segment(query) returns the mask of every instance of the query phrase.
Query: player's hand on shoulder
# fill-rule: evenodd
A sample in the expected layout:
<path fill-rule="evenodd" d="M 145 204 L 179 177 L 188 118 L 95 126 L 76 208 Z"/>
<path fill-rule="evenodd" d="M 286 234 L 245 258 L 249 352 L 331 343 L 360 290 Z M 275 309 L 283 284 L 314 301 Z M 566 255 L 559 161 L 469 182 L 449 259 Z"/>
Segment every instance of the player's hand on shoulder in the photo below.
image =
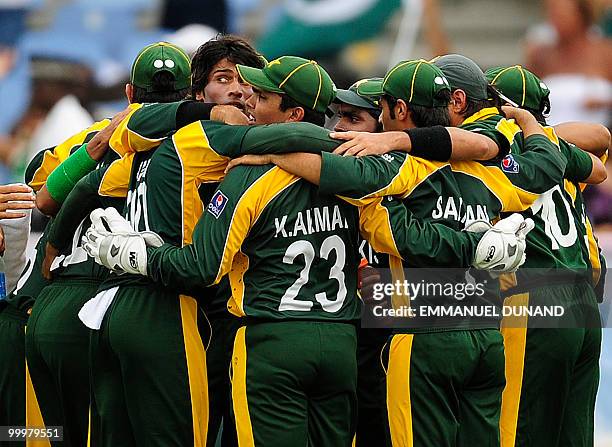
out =
<path fill-rule="evenodd" d="M 375 133 L 350 131 L 346 132 L 333 132 L 329 134 L 331 138 L 345 141 L 341 145 L 334 150 L 335 154 L 347 156 L 355 156 L 380 155 L 399 149 L 397 146 L 398 140 L 397 132 Z"/>
<path fill-rule="evenodd" d="M 254 154 L 249 154 L 230 160 L 225 170 L 226 175 L 232 168 L 237 166 L 244 165 L 249 165 L 253 166 L 258 165 L 264 165 L 272 163 L 273 159 L 271 154 L 256 155 Z"/>
<path fill-rule="evenodd" d="M 211 120 L 220 122 L 231 125 L 247 125 L 251 124 L 248 116 L 243 113 L 240 109 L 234 106 L 230 105 L 217 105 L 212 108 L 210 116 Z"/>
<path fill-rule="evenodd" d="M 506 105 L 508 106 L 502 106 L 501 108 L 505 115 L 509 119 L 514 119 L 519 127 L 523 127 L 524 125 L 529 124 L 537 123 L 536 119 L 529 111 L 519 108 Z"/>

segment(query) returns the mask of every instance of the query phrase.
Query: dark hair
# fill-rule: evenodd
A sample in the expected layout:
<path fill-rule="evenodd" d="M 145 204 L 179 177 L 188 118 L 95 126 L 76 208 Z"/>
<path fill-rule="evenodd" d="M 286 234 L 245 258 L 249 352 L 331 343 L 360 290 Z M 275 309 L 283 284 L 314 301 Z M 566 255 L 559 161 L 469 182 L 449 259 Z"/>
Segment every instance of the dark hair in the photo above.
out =
<path fill-rule="evenodd" d="M 466 97 L 466 106 L 461 114 L 464 118 L 468 118 L 481 110 L 488 107 L 495 107 L 499 109 L 504 103 L 499 94 L 496 88 L 489 83 L 487 86 L 487 95 L 488 99 L 482 100 L 476 100 Z M 453 92 L 457 90 L 456 88 Z"/>
<path fill-rule="evenodd" d="M 132 102 L 137 103 L 156 103 L 154 102 L 165 103 L 179 101 L 185 98 L 189 92 L 189 88 L 178 90 L 174 90 L 174 75 L 165 71 L 161 71 L 154 74 L 152 78 L 152 91 L 147 93 L 147 89 L 133 85 L 133 93 Z"/>
<path fill-rule="evenodd" d="M 325 123 L 325 113 L 315 111 L 311 109 L 300 104 L 289 96 L 285 94 L 281 94 L 281 102 L 279 106 L 280 110 L 284 112 L 285 111 L 290 108 L 301 107 L 304 111 L 304 117 L 302 121 L 307 122 L 323 127 Z"/>
<path fill-rule="evenodd" d="M 450 126 L 450 118 L 447 106 L 439 106 L 427 107 L 406 103 L 412 119 L 416 127 L 429 127 L 437 125 Z M 395 114 L 394 109 L 397 103 L 397 99 L 390 95 L 384 94 L 383 98 L 389 106 L 391 119 L 395 119 Z M 436 99 L 443 101 L 447 104 L 450 100 L 450 92 L 446 90 L 436 93 Z"/>
<path fill-rule="evenodd" d="M 213 67 L 220 61 L 225 58 L 235 64 L 240 64 L 262 69 L 265 65 L 265 61 L 247 41 L 239 37 L 228 34 L 219 34 L 214 39 L 210 40 L 199 47 L 193 56 L 191 64 L 192 76 L 192 96 L 195 97 L 196 93 L 203 91 L 207 84 L 210 73 Z"/>

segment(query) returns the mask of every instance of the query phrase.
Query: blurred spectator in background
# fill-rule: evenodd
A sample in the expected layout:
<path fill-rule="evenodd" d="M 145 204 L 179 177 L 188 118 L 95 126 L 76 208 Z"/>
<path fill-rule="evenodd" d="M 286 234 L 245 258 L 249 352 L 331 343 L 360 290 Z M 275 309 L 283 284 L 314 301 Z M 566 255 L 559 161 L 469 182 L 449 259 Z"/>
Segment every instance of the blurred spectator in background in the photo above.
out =
<path fill-rule="evenodd" d="M 540 77 L 549 86 L 552 112 L 548 120 L 553 124 L 565 121 L 582 120 L 609 125 L 610 109 L 612 102 L 612 42 L 592 27 L 594 20 L 594 8 L 589 0 L 544 0 L 548 26 L 538 33 L 528 34 L 526 66 Z"/>
<path fill-rule="evenodd" d="M 548 24 L 528 34 L 526 45 L 526 66 L 540 77 L 547 85 L 550 90 L 551 111 L 548 121 L 552 124 L 568 121 L 584 121 L 595 122 L 610 126 L 612 105 L 612 41 L 602 35 L 601 31 L 592 25 L 596 22 L 594 3 L 587 0 L 545 0 L 544 4 Z M 598 187 L 588 188 L 585 192 L 585 197 L 588 203 L 587 208 L 594 222 L 601 231 L 603 224 L 612 228 L 612 181 L 608 180 Z M 611 164 L 608 163 L 609 178 L 612 174 Z"/>
<path fill-rule="evenodd" d="M 209 26 L 222 32 L 226 32 L 228 28 L 227 18 L 228 10 L 227 4 L 225 0 L 166 0 L 163 8 L 161 26 L 168 29 L 176 30 L 190 24 L 197 23 Z"/>

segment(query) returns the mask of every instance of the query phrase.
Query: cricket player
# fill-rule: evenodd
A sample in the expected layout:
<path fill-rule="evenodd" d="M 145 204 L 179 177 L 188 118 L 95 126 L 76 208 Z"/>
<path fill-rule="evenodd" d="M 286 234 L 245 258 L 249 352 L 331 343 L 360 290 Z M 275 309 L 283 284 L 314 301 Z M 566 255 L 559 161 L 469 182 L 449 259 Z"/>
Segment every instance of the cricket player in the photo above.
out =
<path fill-rule="evenodd" d="M 53 265 L 45 265 L 45 273 L 53 282 L 42 291 L 33 309 L 26 336 L 26 353 L 30 373 L 45 425 L 64 426 L 64 445 L 83 445 L 87 443 L 88 434 L 90 395 L 89 364 L 82 359 L 87 359 L 89 346 L 89 331 L 79 320 L 77 315 L 84 302 L 94 296 L 100 284 L 108 275 L 108 271 L 89 260 L 80 243 L 83 228 L 87 229 L 88 221 L 81 218 L 76 232 L 67 232 L 65 228 L 52 225 L 49 230 L 47 251 L 53 251 Z M 132 68 L 130 82 L 125 91 L 130 102 L 176 101 L 186 95 L 190 86 L 190 69 L 188 56 L 178 48 L 166 43 L 157 43 L 144 48 L 139 54 Z M 100 175 L 119 156 L 105 144 L 95 145 L 96 156 L 91 156 L 86 145 L 78 148 L 72 156 L 49 175 L 44 188 L 55 203 L 60 204 L 74 185 L 74 179 L 95 168 L 95 174 Z M 108 140 L 125 115 L 121 114 L 95 135 L 88 133 L 92 144 L 104 138 Z M 67 214 L 75 213 L 83 203 L 68 201 L 60 212 Z M 109 198 L 102 203 L 122 210 L 126 200 L 119 198 Z"/>
<path fill-rule="evenodd" d="M 243 318 L 245 325 L 237 332 L 232 367 L 234 408 L 240 445 L 350 445 L 354 431 L 356 371 L 354 322 L 360 312 L 356 299 L 356 272 L 359 258 L 357 247 L 358 211 L 335 198 L 319 195 L 317 189 L 270 165 L 247 169 L 232 170 L 220 186 L 195 230 L 192 244 L 179 249 L 170 244 L 144 252 L 144 241 L 137 235 L 110 235 L 99 224 L 91 229 L 86 246 L 99 261 L 112 268 L 148 275 L 153 279 L 177 288 L 214 284 L 228 273 L 233 294 L 227 309 Z M 330 96 L 331 87 L 319 84 L 327 77 L 315 63 L 284 56 L 261 70 L 238 68 L 243 78 L 255 86 L 255 96 L 248 103 L 257 123 L 301 119 L 306 113 L 303 106 L 283 109 L 284 95 L 299 104 L 313 104 L 318 110 L 310 110 L 311 118 L 322 123 L 325 107 L 319 104 L 320 98 Z M 312 336 L 321 341 L 312 346 Z M 422 249 L 432 251 L 432 244 Z"/>
<path fill-rule="evenodd" d="M 361 327 L 358 331 L 357 360 L 358 365 L 357 398 L 358 409 L 357 413 L 356 442 L 356 447 L 379 446 L 387 436 L 387 424 L 385 398 L 385 373 L 380 361 L 380 353 L 391 332 L 387 329 L 368 329 Z M 382 132 L 382 125 L 379 120 L 381 111 L 379 103 L 379 97 L 364 94 L 372 84 L 381 81 L 380 77 L 360 80 L 351 85 L 348 90 L 339 89 L 334 101 L 339 119 L 334 128 L 336 132 L 356 131 L 371 132 Z M 368 265 L 372 268 L 388 268 L 388 256 L 375 252 L 370 244 L 363 237 L 360 241 L 360 255 L 368 261 Z M 368 298 L 362 289 L 361 293 L 364 300 Z"/>
<path fill-rule="evenodd" d="M 44 248 L 46 241 L 46 230 L 36 245 L 34 254 L 28 260 L 25 268 L 20 277 L 15 289 L 4 300 L 0 300 L 0 337 L 5 341 L 0 352 L 0 423 L 4 426 L 11 426 L 42 425 L 39 410 L 36 414 L 30 413 L 26 418 L 26 392 L 31 393 L 31 383 L 26 373 L 24 335 L 29 313 L 34 301 L 40 292 L 48 283 L 42 276 L 41 267 L 44 255 Z M 39 167 L 42 157 L 36 157 L 29 164 L 26 170 L 25 177 L 26 184 L 30 184 L 34 173 Z M 25 441 L 14 444 L 25 446 Z"/>
<path fill-rule="evenodd" d="M 597 247 L 590 224 L 586 217 L 580 183 L 598 183 L 606 179 L 606 170 L 600 159 L 557 137 L 549 126 L 550 137 L 557 140 L 568 163 L 564 178 L 553 188 L 541 197 L 525 214 L 534 220 L 536 228 L 528 235 L 529 255 L 526 262 L 516 275 L 515 281 L 505 293 L 508 304 L 535 305 L 560 305 L 567 309 L 562 321 L 553 327 L 540 327 L 530 318 L 518 325 L 509 322 L 502 330 L 505 345 L 507 386 L 504 392 L 500 427 L 503 446 L 556 446 L 563 445 L 592 446 L 594 433 L 594 410 L 599 378 L 599 359 L 601 343 L 601 328 L 598 306 L 594 288 L 599 280 L 600 262 L 598 249 L 589 251 L 589 247 Z M 542 125 L 546 125 L 544 115 L 550 106 L 548 99 L 549 90 L 537 76 L 520 66 L 493 68 L 486 73 L 489 81 L 507 97 L 536 116 Z"/>
<path fill-rule="evenodd" d="M 516 174 L 504 169 L 504 156 L 481 162 L 427 162 L 400 152 L 392 152 L 392 156 L 355 158 L 323 153 L 321 157 L 299 154 L 269 157 L 278 165 L 320 184 L 320 192 L 332 192 L 363 202 L 385 194 L 398 195 L 413 214 L 427 221 L 439 221 L 455 229 L 462 229 L 483 214 L 485 219 L 493 220 L 503 212 L 524 210 L 561 178 L 565 162 L 534 119 L 521 122 L 523 131 L 497 114 L 496 108 L 478 112 L 466 121 L 481 129 L 480 134 L 505 154 L 512 145 L 525 145 L 531 150 L 514 160 L 522 167 Z M 393 336 L 387 347 L 387 401 L 391 440 L 397 446 L 494 445 L 499 442 L 499 418 L 502 391 L 505 383 L 502 336 L 497 329 L 498 321 L 471 322 L 467 329 L 456 322 L 433 328 L 403 329 Z M 382 120 L 385 131 L 411 129 L 418 123 L 422 125 L 445 124 L 452 122 L 447 113 L 451 90 L 444 74 L 428 61 L 403 61 L 391 69 L 375 93 L 382 94 Z M 381 136 L 393 139 L 404 138 L 414 148 L 424 144 L 417 128 L 401 135 Z M 407 245 L 402 251 L 404 266 L 423 266 L 423 258 L 412 253 Z M 440 128 L 434 144 L 439 152 L 451 152 Z M 360 134 L 373 141 L 377 135 L 349 133 L 349 144 Z M 437 265 L 453 265 L 443 256 L 439 256 Z M 543 159 L 550 165 L 545 173 L 541 167 Z M 401 234 L 402 228 L 395 227 L 393 236 Z M 360 149 L 349 145 L 347 150 Z M 343 138 L 342 132 L 334 137 Z M 455 261 L 457 267 L 465 267 Z"/>

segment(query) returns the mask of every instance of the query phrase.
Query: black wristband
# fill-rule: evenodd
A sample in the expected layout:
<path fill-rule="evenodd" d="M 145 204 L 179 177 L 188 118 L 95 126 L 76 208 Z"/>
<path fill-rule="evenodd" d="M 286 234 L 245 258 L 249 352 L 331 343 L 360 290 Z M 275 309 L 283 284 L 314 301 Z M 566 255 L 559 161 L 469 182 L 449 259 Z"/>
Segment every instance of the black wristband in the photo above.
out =
<path fill-rule="evenodd" d="M 450 160 L 452 152 L 452 143 L 450 135 L 447 129 L 443 126 L 432 126 L 434 127 L 418 128 L 409 129 L 405 131 L 409 136 L 411 140 L 411 149 L 410 154 L 414 156 L 430 160 L 446 162 Z"/>
<path fill-rule="evenodd" d="M 202 120 L 209 120 L 211 111 L 216 104 L 212 103 L 206 103 L 198 101 L 184 101 L 179 106 L 176 113 L 176 123 L 177 129 L 194 122 Z"/>

